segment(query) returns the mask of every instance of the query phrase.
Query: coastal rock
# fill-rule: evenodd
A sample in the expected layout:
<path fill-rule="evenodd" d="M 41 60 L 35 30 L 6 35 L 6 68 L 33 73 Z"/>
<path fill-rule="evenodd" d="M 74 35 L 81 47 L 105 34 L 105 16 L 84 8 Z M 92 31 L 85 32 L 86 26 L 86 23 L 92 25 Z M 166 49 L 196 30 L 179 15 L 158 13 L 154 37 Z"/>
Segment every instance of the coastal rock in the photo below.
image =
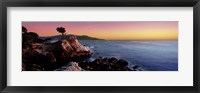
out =
<path fill-rule="evenodd" d="M 40 66 L 41 65 L 27 63 L 25 65 L 23 62 L 22 67 L 22 71 L 43 71 L 45 69 Z"/>
<path fill-rule="evenodd" d="M 42 70 L 54 70 L 52 69 L 56 68 L 56 59 L 53 54 L 54 53 L 48 52 L 38 52 L 38 50 L 36 49 L 30 48 L 26 48 L 28 49 L 23 49 L 22 56 L 23 62 L 21 63 L 26 64 L 33 64 L 41 66 L 43 69 L 39 69 Z M 23 65 L 26 66 L 31 66 L 29 65 Z"/>
<path fill-rule="evenodd" d="M 144 71 L 137 65 L 136 65 L 132 67 L 133 71 Z"/>
<path fill-rule="evenodd" d="M 56 59 L 59 59 L 57 60 L 61 62 L 74 61 L 81 61 L 86 59 L 90 57 L 93 53 L 89 48 L 80 44 L 77 39 L 76 36 L 71 36 L 67 39 L 63 39 L 62 41 L 59 41 L 55 43 L 53 43 L 49 50 L 55 55 Z"/>
<path fill-rule="evenodd" d="M 70 44 L 71 46 L 74 50 L 74 51 L 79 52 L 85 51 L 86 52 L 90 52 L 91 54 L 91 49 L 90 51 L 89 47 L 84 46 L 78 42 L 77 37 L 75 36 L 70 36 L 68 40 L 67 38 L 64 42 Z"/>
<path fill-rule="evenodd" d="M 122 59 L 119 59 L 119 60 L 115 58 L 104 58 L 100 57 L 91 62 L 80 62 L 79 65 L 82 69 L 89 71 L 131 71 L 131 69 L 127 67 L 128 63 L 128 62 Z"/>
<path fill-rule="evenodd" d="M 26 70 L 27 66 L 31 66 L 26 64 L 34 64 L 40 66 L 40 67 L 37 68 L 37 70 L 46 70 L 50 71 L 63 66 L 72 61 L 80 61 L 84 60 L 88 58 L 93 54 L 91 50 L 87 47 L 84 46 L 80 44 L 76 38 L 76 36 L 71 36 L 67 39 L 61 40 L 57 42 L 53 43 L 46 44 L 44 43 L 31 43 L 23 42 L 22 56 L 23 62 L 22 62 L 24 65 L 22 70 Z M 41 67 L 41 69 L 39 68 Z"/>
<path fill-rule="evenodd" d="M 77 62 L 71 62 L 67 64 L 67 65 L 55 70 L 56 71 L 82 71 L 82 70 L 81 66 L 80 68 Z"/>

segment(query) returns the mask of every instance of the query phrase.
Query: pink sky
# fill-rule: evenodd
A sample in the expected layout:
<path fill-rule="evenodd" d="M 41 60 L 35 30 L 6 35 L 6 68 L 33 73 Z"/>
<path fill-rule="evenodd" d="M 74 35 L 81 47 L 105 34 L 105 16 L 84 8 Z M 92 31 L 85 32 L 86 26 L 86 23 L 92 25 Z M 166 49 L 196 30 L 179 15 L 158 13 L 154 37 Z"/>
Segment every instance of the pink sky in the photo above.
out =
<path fill-rule="evenodd" d="M 56 30 L 57 27 L 63 27 L 66 29 L 66 33 L 69 34 L 81 35 L 85 35 L 102 39 L 115 40 L 148 40 L 152 39 L 161 40 L 165 39 L 170 40 L 177 40 L 178 38 L 178 22 L 176 21 L 162 22 L 158 22 L 154 21 L 156 22 L 22 22 L 22 25 L 28 29 L 28 32 L 35 32 L 41 36 L 46 36 L 61 35 Z"/>

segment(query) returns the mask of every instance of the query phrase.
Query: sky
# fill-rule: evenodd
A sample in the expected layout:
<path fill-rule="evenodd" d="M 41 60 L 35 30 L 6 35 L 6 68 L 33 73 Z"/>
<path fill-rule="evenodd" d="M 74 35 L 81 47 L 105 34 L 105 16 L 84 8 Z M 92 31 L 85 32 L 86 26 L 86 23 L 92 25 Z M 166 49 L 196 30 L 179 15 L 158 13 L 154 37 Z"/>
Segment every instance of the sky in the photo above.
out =
<path fill-rule="evenodd" d="M 48 36 L 61 35 L 56 30 L 57 27 L 64 27 L 66 30 L 66 34 L 85 35 L 101 39 L 110 40 L 177 40 L 178 38 L 178 21 L 158 21 L 148 22 L 140 21 L 136 22 L 132 21 L 134 22 L 22 22 L 22 26 L 26 27 L 29 33 L 30 32 L 35 32 L 40 36 Z"/>

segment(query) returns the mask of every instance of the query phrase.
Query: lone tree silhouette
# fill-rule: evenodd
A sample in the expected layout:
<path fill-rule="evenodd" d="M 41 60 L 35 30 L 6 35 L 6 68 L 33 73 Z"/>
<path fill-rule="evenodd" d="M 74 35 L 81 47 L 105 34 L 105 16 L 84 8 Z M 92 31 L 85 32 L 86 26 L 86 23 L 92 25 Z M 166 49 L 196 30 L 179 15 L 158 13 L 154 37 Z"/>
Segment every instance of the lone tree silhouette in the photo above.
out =
<path fill-rule="evenodd" d="M 62 34 L 62 40 L 64 35 L 64 34 L 66 31 L 64 27 L 57 27 L 57 29 L 56 30 L 60 33 Z"/>

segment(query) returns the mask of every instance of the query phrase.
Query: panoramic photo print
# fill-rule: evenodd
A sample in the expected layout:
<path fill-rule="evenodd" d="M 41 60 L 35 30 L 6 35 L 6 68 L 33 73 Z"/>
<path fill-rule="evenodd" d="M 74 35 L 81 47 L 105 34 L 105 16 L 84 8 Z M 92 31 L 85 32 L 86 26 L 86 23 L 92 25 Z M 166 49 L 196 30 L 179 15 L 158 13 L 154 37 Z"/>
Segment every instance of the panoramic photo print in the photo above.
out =
<path fill-rule="evenodd" d="M 94 22 L 56 22 L 30 22 L 26 21 L 22 23 L 22 71 L 178 71 L 178 21 L 131 21 L 125 22 L 121 21 L 107 22 L 98 21 Z"/>

